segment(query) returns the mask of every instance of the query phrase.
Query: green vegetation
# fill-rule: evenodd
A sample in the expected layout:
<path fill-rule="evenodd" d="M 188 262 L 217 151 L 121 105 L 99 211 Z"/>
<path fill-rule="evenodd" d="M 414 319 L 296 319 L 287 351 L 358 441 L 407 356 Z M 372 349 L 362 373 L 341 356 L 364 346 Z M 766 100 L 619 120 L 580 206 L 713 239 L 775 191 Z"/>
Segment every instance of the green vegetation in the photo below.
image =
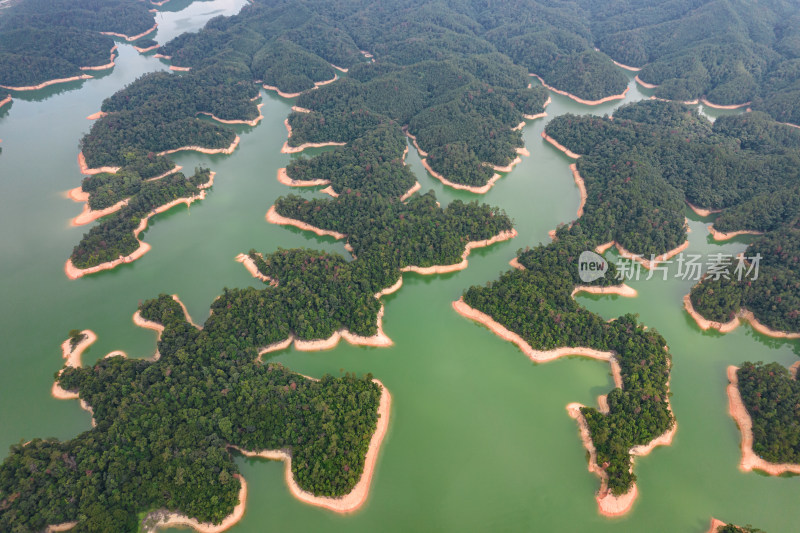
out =
<path fill-rule="evenodd" d="M 800 33 L 800 16 L 794 3 L 787 1 L 777 1 L 759 5 L 756 10 L 751 3 L 716 0 L 663 2 L 613 0 L 600 3 L 582 0 L 580 4 L 587 12 L 596 46 L 623 64 L 643 68 L 638 74 L 645 82 L 657 84 L 656 96 L 683 101 L 705 96 L 713 103 L 727 105 L 753 101 L 753 108 L 768 111 L 776 120 L 796 122 L 800 119 L 800 110 L 797 106 L 798 77 L 798 37 Z"/>
<path fill-rule="evenodd" d="M 244 324 L 261 329 L 269 339 L 286 336 L 280 308 L 282 295 L 303 284 L 300 275 L 283 277 L 284 270 L 321 259 L 311 277 L 335 263 L 344 269 L 345 262 L 313 252 L 278 253 L 271 271 L 287 289 L 250 290 L 244 295 L 227 292 L 214 305 L 214 313 L 200 332 L 186 322 L 180 306 L 166 294 L 140 305 L 142 317 L 165 325 L 157 363 L 118 357 L 102 359 L 91 368 L 66 368 L 57 380 L 64 389 L 75 391 L 92 407 L 97 426 L 68 441 L 35 439 L 26 445 L 15 445 L 0 467 L 0 530 L 11 532 L 41 531 L 49 524 L 78 521 L 75 532 L 137 532 L 137 514 L 161 508 L 186 514 L 199 520 L 220 523 L 238 502 L 239 481 L 233 477 L 239 470 L 226 446 L 233 445 L 246 450 L 285 449 L 291 451 L 293 476 L 301 488 L 323 497 L 347 494 L 362 475 L 369 440 L 376 427 L 380 391 L 369 375 L 361 379 L 351 375 L 314 381 L 294 373 L 277 364 L 256 363 L 258 340 L 240 327 Z"/>
<path fill-rule="evenodd" d="M 738 261 L 734 258 L 719 276 L 708 276 L 691 290 L 690 297 L 695 310 L 707 319 L 722 322 L 730 321 L 743 308 L 750 310 L 759 322 L 775 330 L 791 332 L 800 331 L 800 267 L 797 262 L 800 255 L 800 228 L 793 226 L 772 231 L 754 241 L 744 253 L 746 260 L 743 271 L 737 272 Z M 756 277 L 756 268 L 752 263 L 760 256 Z M 752 266 L 752 273 L 748 274 Z"/>
<path fill-rule="evenodd" d="M 400 268 L 411 265 L 422 267 L 460 263 L 466 242 L 488 239 L 512 228 L 511 222 L 503 211 L 477 202 L 465 203 L 456 199 L 444 209 L 436 205 L 436 199 L 432 191 L 426 194 L 413 196 L 404 203 L 395 198 L 362 195 L 357 191 L 343 194 L 337 199 L 309 200 L 295 195 L 279 198 L 275 205 L 277 212 L 283 216 L 303 221 L 313 226 L 345 234 L 355 256 L 378 267 Z M 382 281 L 384 287 L 390 286 L 392 281 Z"/>
<path fill-rule="evenodd" d="M 119 197 L 112 196 L 111 206 L 124 196 L 128 198 L 128 203 L 118 211 L 102 219 L 98 225 L 92 227 L 83 237 L 80 243 L 72 250 L 71 261 L 75 267 L 85 269 L 129 255 L 139 248 L 139 242 L 134 233 L 143 218 L 149 215 L 157 208 L 179 198 L 188 198 L 199 194 L 201 185 L 206 184 L 210 178 L 210 171 L 206 169 L 197 169 L 192 177 L 188 179 L 180 172 L 152 181 L 137 180 L 132 177 L 130 185 Z M 112 178 L 116 175 L 106 175 Z M 106 199 L 108 195 L 100 198 Z"/>
<path fill-rule="evenodd" d="M 800 383 L 792 377 L 786 368 L 776 363 L 755 363 L 745 362 L 737 372 L 739 390 L 744 404 L 752 420 L 753 442 L 753 451 L 768 462 L 777 463 L 800 463 L 800 433 L 797 422 L 800 412 Z"/>
<path fill-rule="evenodd" d="M 664 338 L 653 330 L 645 330 L 632 315 L 626 315 L 609 322 L 579 306 L 571 296 L 572 289 L 579 283 L 577 263 L 579 254 L 596 246 L 599 242 L 585 235 L 578 224 L 570 228 L 563 226 L 557 230 L 557 239 L 548 245 L 521 252 L 518 259 L 526 270 L 512 270 L 484 287 L 472 286 L 462 296 L 467 304 L 489 315 L 496 321 L 519 335 L 535 349 L 546 350 L 567 346 L 583 346 L 615 353 L 621 369 L 623 386 L 608 393 L 609 414 L 604 414 L 591 407 L 582 408 L 597 454 L 597 460 L 608 476 L 608 486 L 612 493 L 618 495 L 626 492 L 637 477 L 632 473 L 629 451 L 632 446 L 646 444 L 672 427 L 674 420 L 667 403 L 670 359 Z M 604 286 L 618 284 L 616 269 L 611 265 L 609 271 L 593 284 Z"/>
<path fill-rule="evenodd" d="M 49 80 L 78 76 L 84 73 L 79 67 L 103 65 L 109 63 L 109 53 L 114 44 L 113 38 L 99 32 L 113 32 L 131 36 L 140 34 L 154 25 L 154 18 L 147 4 L 134 0 L 27 0 L 12 4 L 0 18 L 0 85 L 16 87 L 36 85 Z"/>
<path fill-rule="evenodd" d="M 407 145 L 405 136 L 396 124 L 386 124 L 368 132 L 347 145 L 311 158 L 295 158 L 287 167 L 287 173 L 293 180 L 306 181 L 317 179 L 329 180 L 334 191 L 338 193 L 357 191 L 367 194 L 379 194 L 390 197 L 400 197 L 416 183 L 416 177 L 404 163 L 403 158 Z"/>

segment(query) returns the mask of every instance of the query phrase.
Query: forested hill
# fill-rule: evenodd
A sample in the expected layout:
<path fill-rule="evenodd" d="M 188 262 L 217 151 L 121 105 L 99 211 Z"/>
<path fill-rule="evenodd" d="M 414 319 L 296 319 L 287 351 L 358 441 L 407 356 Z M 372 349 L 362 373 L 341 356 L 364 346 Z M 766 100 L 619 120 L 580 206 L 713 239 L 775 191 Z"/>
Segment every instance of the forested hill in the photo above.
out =
<path fill-rule="evenodd" d="M 100 32 L 107 32 L 130 36 L 135 36 L 144 33 L 155 24 L 154 15 L 148 10 L 153 7 L 151 3 L 137 0 L 22 0 L 0 12 L 0 85 L 14 87 L 34 86 L 50 80 L 68 78 L 85 74 L 81 67 L 101 66 L 109 63 L 111 49 L 114 45 L 113 38 Z"/>
<path fill-rule="evenodd" d="M 745 251 L 747 257 L 762 256 L 759 278 L 738 280 L 736 276 L 707 279 L 693 289 L 691 298 L 696 310 L 710 320 L 726 322 L 744 307 L 751 310 L 759 321 L 774 329 L 800 332 L 800 288 L 796 283 L 800 250 L 800 205 L 797 194 L 800 183 L 800 130 L 776 122 L 764 113 L 754 112 L 720 118 L 712 124 L 683 104 L 650 100 L 620 107 L 612 118 L 565 115 L 556 118 L 547 125 L 546 132 L 564 146 L 581 155 L 577 167 L 585 181 L 588 197 L 583 215 L 577 222 L 584 232 L 601 242 L 613 239 L 629 250 L 646 256 L 665 252 L 685 241 L 684 202 L 720 212 L 715 222 L 716 229 L 723 232 L 754 231 L 767 233 Z"/>
<path fill-rule="evenodd" d="M 800 11 L 796 2 L 788 0 L 774 0 L 766 2 L 746 2 L 726 0 L 673 0 L 664 2 L 615 0 L 601 2 L 579 0 L 589 20 L 596 47 L 621 63 L 643 69 L 638 74 L 643 81 L 658 85 L 655 95 L 663 98 L 684 101 L 705 97 L 713 103 L 727 105 L 753 102 L 753 108 L 768 112 L 779 121 L 800 123 Z"/>
<path fill-rule="evenodd" d="M 166 294 L 140 305 L 141 317 L 164 326 L 157 362 L 119 357 L 104 358 L 89 368 L 66 368 L 58 379 L 61 387 L 77 393 L 92 409 L 97 426 L 66 441 L 35 439 L 24 445 L 15 445 L 0 467 L 0 530 L 7 532 L 45 531 L 46 526 L 76 521 L 75 532 L 122 533 L 141 531 L 137 515 L 158 509 L 181 512 L 202 522 L 220 523 L 237 505 L 240 485 L 229 444 L 248 451 L 287 450 L 292 454 L 292 475 L 301 489 L 320 496 L 336 497 L 349 493 L 364 471 L 365 456 L 378 420 L 377 411 L 382 390 L 367 376 L 324 376 L 319 382 L 291 372 L 280 365 L 257 363 L 258 349 L 287 337 L 291 330 L 310 337 L 336 326 L 342 316 L 360 333 L 359 316 L 346 313 L 342 301 L 314 299 L 320 283 L 337 287 L 323 296 L 343 297 L 358 310 L 366 306 L 373 316 L 378 302 L 370 295 L 348 290 L 349 277 L 331 280 L 334 265 L 343 272 L 349 268 L 344 260 L 316 252 L 302 252 L 274 259 L 273 271 L 298 268 L 316 259 L 316 267 L 294 276 L 272 272 L 285 287 L 226 291 L 214 304 L 214 313 L 200 331 L 187 322 L 179 304 Z M 307 320 L 316 309 L 319 320 Z M 317 308 L 304 304 L 315 301 Z M 336 309 L 334 317 L 326 309 Z"/>

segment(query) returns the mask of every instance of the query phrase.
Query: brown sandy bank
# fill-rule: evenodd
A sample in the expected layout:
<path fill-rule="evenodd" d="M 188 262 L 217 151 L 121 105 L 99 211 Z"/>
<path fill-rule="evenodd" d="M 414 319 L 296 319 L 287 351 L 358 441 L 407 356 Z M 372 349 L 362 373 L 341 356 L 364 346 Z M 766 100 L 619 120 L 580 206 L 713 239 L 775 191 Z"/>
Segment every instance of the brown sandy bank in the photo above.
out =
<path fill-rule="evenodd" d="M 132 36 L 128 36 L 124 34 L 112 32 L 100 32 L 101 34 L 106 35 L 119 37 L 124 39 L 129 42 L 137 40 L 149 34 L 157 29 L 158 25 L 156 22 L 152 27 L 139 34 Z"/>
<path fill-rule="evenodd" d="M 81 80 L 92 79 L 93 77 L 87 74 L 82 74 L 82 75 L 64 78 L 49 80 L 33 86 L 25 86 L 21 87 L 7 86 L 0 85 L 0 88 L 17 91 L 32 91 L 37 90 L 56 84 L 64 83 Z"/>
<path fill-rule="evenodd" d="M 564 153 L 570 158 L 577 159 L 581 157 L 580 155 L 573 152 L 562 145 L 557 141 L 553 138 L 548 135 L 543 131 L 542 134 L 542 138 L 559 150 Z"/>
<path fill-rule="evenodd" d="M 545 88 L 561 95 L 566 96 L 579 103 L 592 106 L 601 104 L 620 99 L 624 99 L 629 89 L 628 87 L 621 94 L 608 96 L 598 100 L 586 100 L 561 90 L 555 88 L 545 83 L 541 77 L 532 73 L 529 75 L 537 78 Z"/>
<path fill-rule="evenodd" d="M 423 275 L 442 274 L 463 270 L 468 267 L 468 257 L 472 249 L 489 246 L 495 243 L 511 239 L 517 236 L 517 231 L 514 229 L 503 231 L 489 239 L 468 242 L 462 255 L 462 261 L 458 263 L 450 265 L 436 265 L 427 267 L 411 266 L 405 266 L 400 269 L 401 272 L 412 272 Z"/>
<path fill-rule="evenodd" d="M 683 299 L 685 309 L 702 330 L 715 329 L 723 333 L 728 333 L 736 329 L 742 321 L 749 322 L 752 328 L 756 331 L 762 334 L 773 338 L 796 339 L 800 338 L 800 333 L 780 331 L 772 329 L 758 321 L 752 312 L 742 307 L 729 322 L 723 323 L 708 320 L 701 315 L 695 310 L 691 301 L 690 294 L 686 294 Z"/>
<path fill-rule="evenodd" d="M 729 232 L 728 233 L 719 231 L 714 228 L 713 223 L 707 227 L 712 237 L 716 241 L 724 241 L 729 240 L 737 236 L 744 235 L 763 235 L 763 232 L 752 230 L 744 230 Z"/>
<path fill-rule="evenodd" d="M 138 235 L 147 228 L 148 221 L 152 216 L 166 211 L 179 204 L 185 204 L 188 206 L 195 201 L 204 199 L 208 188 L 213 184 L 214 177 L 215 173 L 211 172 L 209 182 L 199 187 L 202 189 L 199 194 L 186 198 L 179 198 L 156 208 L 140 221 L 139 225 L 134 231 L 134 236 L 138 241 L 139 247 L 129 255 L 91 267 L 83 269 L 74 266 L 70 258 L 68 259 L 64 267 L 65 273 L 69 279 L 77 279 L 86 275 L 106 270 L 112 269 L 121 264 L 130 263 L 138 259 L 147 253 L 151 248 L 149 244 L 138 239 Z"/>
<path fill-rule="evenodd" d="M 499 174 L 495 173 L 489 181 L 484 185 L 479 187 L 466 185 L 453 182 L 449 180 L 431 168 L 427 161 L 424 157 L 421 161 L 422 164 L 429 173 L 445 185 L 458 190 L 465 190 L 477 194 L 486 194 L 502 176 Z"/>
<path fill-rule="evenodd" d="M 346 238 L 346 235 L 335 231 L 321 229 L 313 226 L 302 221 L 285 217 L 277 213 L 274 205 L 271 206 L 266 215 L 267 222 L 279 225 L 293 226 L 303 230 L 311 231 L 320 236 L 330 236 L 338 240 Z"/>
<path fill-rule="evenodd" d="M 727 371 L 728 380 L 727 393 L 729 401 L 729 413 L 736 423 L 742 433 L 741 444 L 742 456 L 739 467 L 743 471 L 759 470 L 773 476 L 777 476 L 787 473 L 800 474 L 800 464 L 785 463 L 781 464 L 768 462 L 755 454 L 752 448 L 753 443 L 752 420 L 742 400 L 738 387 L 738 378 L 737 374 L 738 366 L 728 366 Z"/>
<path fill-rule="evenodd" d="M 391 409 L 391 396 L 388 390 L 378 379 L 372 380 L 381 387 L 381 396 L 378 409 L 378 420 L 376 429 L 371 438 L 365 461 L 364 470 L 360 479 L 350 493 L 340 497 L 320 497 L 303 490 L 298 485 L 291 471 L 291 454 L 286 450 L 245 451 L 237 447 L 230 447 L 249 457 L 260 457 L 272 460 L 281 460 L 285 462 L 285 479 L 292 495 L 298 499 L 308 504 L 321 507 L 339 513 L 350 513 L 356 511 L 366 502 L 382 442 L 387 432 Z"/>

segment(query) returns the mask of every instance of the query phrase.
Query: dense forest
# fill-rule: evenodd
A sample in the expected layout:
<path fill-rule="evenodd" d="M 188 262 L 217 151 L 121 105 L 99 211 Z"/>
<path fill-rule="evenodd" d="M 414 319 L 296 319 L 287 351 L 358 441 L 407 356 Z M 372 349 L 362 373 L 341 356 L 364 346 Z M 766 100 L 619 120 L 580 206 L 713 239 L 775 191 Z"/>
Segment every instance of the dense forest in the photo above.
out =
<path fill-rule="evenodd" d="M 10 454 L 0 466 L 0 529 L 9 532 L 41 531 L 48 525 L 77 521 L 76 532 L 136 532 L 139 528 L 137 514 L 158 509 L 177 511 L 205 522 L 219 523 L 238 504 L 238 468 L 226 446 L 233 445 L 245 450 L 284 449 L 291 451 L 293 476 L 302 489 L 324 497 L 346 495 L 360 479 L 371 435 L 375 431 L 380 390 L 369 376 L 324 377 L 318 382 L 296 374 L 278 364 L 256 363 L 260 343 L 286 338 L 286 312 L 301 316 L 309 308 L 286 309 L 304 283 L 312 283 L 305 294 L 315 301 L 320 279 L 332 276 L 328 266 L 338 266 L 341 275 L 347 264 L 342 260 L 316 252 L 279 252 L 268 260 L 270 271 L 286 288 L 227 292 L 216 303 L 203 331 L 187 323 L 179 304 L 166 294 L 139 306 L 143 318 L 165 325 L 157 362 L 115 357 L 102 359 L 90 368 L 66 368 L 57 380 L 64 389 L 77 392 L 92 409 L 97 426 L 67 441 L 35 439 L 26 444 L 12 446 Z M 342 278 L 340 296 L 348 297 L 347 285 L 353 282 Z M 311 268 L 301 273 L 297 268 L 305 265 Z"/>
<path fill-rule="evenodd" d="M 127 203 L 118 211 L 103 218 L 84 235 L 79 244 L 75 246 L 70 258 L 75 267 L 85 269 L 129 255 L 139 248 L 139 242 L 134 232 L 143 218 L 148 216 L 157 208 L 179 198 L 188 198 L 199 194 L 202 186 L 210 180 L 210 171 L 206 169 L 197 169 L 191 178 L 187 178 L 180 172 L 155 180 L 143 181 L 135 174 L 127 176 L 131 178 L 126 184 L 127 188 L 120 186 L 115 195 L 107 194 L 100 196 L 100 201 L 104 203 L 108 197 L 111 206 L 121 199 L 128 199 Z M 106 186 L 109 181 L 106 177 L 116 180 L 117 176 L 113 174 L 101 174 L 89 179 L 88 183 L 93 183 L 95 179 L 104 180 Z M 90 196 L 90 205 L 96 193 L 92 192 Z"/>
<path fill-rule="evenodd" d="M 800 417 L 800 384 L 785 367 L 777 363 L 752 363 L 746 362 L 737 370 L 738 386 L 742 400 L 752 420 L 753 450 L 758 456 L 771 463 L 800 463 L 800 429 L 797 422 Z"/>
<path fill-rule="evenodd" d="M 764 324 L 776 330 L 800 331 L 800 286 L 797 282 L 800 247 L 800 206 L 797 194 L 800 183 L 800 130 L 778 123 L 760 111 L 718 118 L 712 125 L 688 107 L 674 102 L 644 101 L 619 107 L 611 120 L 599 117 L 563 115 L 548 123 L 546 132 L 569 149 L 583 156 L 576 162 L 589 194 L 583 216 L 574 223 L 599 242 L 615 240 L 630 251 L 646 255 L 662 253 L 685 241 L 684 202 L 713 210 L 723 210 L 714 223 L 715 229 L 725 232 L 742 231 L 765 232 L 745 252 L 746 258 L 760 256 L 758 276 L 739 276 L 735 270 L 739 263 L 733 260 L 723 275 L 708 278 L 692 289 L 691 298 L 696 311 L 710 320 L 726 322 L 746 307 Z"/>
<path fill-rule="evenodd" d="M 608 476 L 608 488 L 615 495 L 625 494 L 636 479 L 629 454 L 631 446 L 646 444 L 672 427 L 674 420 L 668 406 L 668 385 L 671 358 L 666 349 L 666 340 L 654 330 L 646 330 L 633 315 L 626 315 L 609 322 L 581 307 L 571 296 L 572 291 L 579 283 L 577 264 L 579 254 L 600 244 L 584 233 L 580 225 L 558 228 L 555 242 L 520 252 L 518 260 L 526 269 L 506 272 L 499 279 L 484 286 L 472 286 L 462 295 L 465 302 L 519 335 L 536 350 L 547 350 L 567 346 L 582 346 L 614 352 L 621 369 L 623 386 L 608 393 L 609 414 L 604 414 L 592 407 L 583 407 L 581 411 L 587 422 L 597 454 L 597 460 Z M 611 265 L 609 272 L 592 284 L 601 286 L 619 284 L 615 268 Z"/>
<path fill-rule="evenodd" d="M 621 63 L 643 69 L 637 74 L 644 81 L 658 86 L 654 95 L 664 98 L 683 101 L 704 97 L 713 103 L 727 105 L 753 102 L 753 108 L 768 112 L 779 121 L 800 122 L 798 60 L 800 56 L 800 14 L 795 3 L 788 0 L 779 0 L 758 4 L 757 9 L 749 2 L 731 2 L 727 0 L 677 0 L 665 2 L 615 0 L 602 3 L 580 0 L 580 4 L 590 19 L 595 46 Z"/>
<path fill-rule="evenodd" d="M 404 163 L 404 152 L 407 147 L 406 139 L 398 124 L 386 124 L 369 131 L 346 146 L 322 153 L 312 158 L 301 157 L 293 160 L 286 169 L 289 178 L 300 181 L 309 181 L 317 179 L 328 180 L 336 193 L 359 192 L 372 195 L 379 194 L 390 197 L 401 197 L 415 184 L 416 179 L 412 171 Z"/>
<path fill-rule="evenodd" d="M 110 51 L 114 45 L 113 38 L 100 32 L 109 32 L 136 37 L 156 24 L 149 3 L 133 0 L 26 0 L 21 2 L 15 2 L 0 15 L 0 85 L 13 87 L 32 86 L 51 80 L 79 76 L 84 73 L 80 67 L 106 65 L 109 61 Z"/>

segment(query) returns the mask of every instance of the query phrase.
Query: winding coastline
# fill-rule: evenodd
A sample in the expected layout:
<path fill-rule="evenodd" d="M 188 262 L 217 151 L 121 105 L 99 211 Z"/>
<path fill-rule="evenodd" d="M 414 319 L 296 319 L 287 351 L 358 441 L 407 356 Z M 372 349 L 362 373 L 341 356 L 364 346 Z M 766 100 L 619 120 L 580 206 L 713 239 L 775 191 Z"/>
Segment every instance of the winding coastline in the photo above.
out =
<path fill-rule="evenodd" d="M 283 123 L 287 129 L 288 133 L 287 139 L 281 149 L 281 153 L 288 154 L 298 153 L 308 148 L 314 148 L 332 146 L 343 146 L 348 143 L 343 142 L 333 142 L 311 143 L 305 143 L 297 147 L 293 147 L 288 144 L 292 134 L 292 128 L 289 122 L 288 118 L 286 118 Z"/>
<path fill-rule="evenodd" d="M 421 162 L 425 169 L 435 178 L 445 185 L 458 190 L 465 190 L 477 194 L 486 194 L 501 177 L 501 174 L 495 173 L 489 181 L 484 185 L 479 187 L 466 185 L 453 182 L 449 180 L 431 168 L 427 161 L 424 157 Z M 421 150 L 419 155 L 422 155 Z"/>
<path fill-rule="evenodd" d="M 302 230 L 312 231 L 314 233 L 320 236 L 330 236 L 337 240 L 345 239 L 347 235 L 334 231 L 321 229 L 299 220 L 286 217 L 283 216 L 278 213 L 273 204 L 269 209 L 266 215 L 267 222 L 278 225 L 292 226 Z"/>
<path fill-rule="evenodd" d="M 264 282 L 272 286 L 277 286 L 278 282 L 260 272 L 254 260 L 248 255 L 240 252 L 235 258 L 236 262 L 242 263 L 251 276 Z"/>
<path fill-rule="evenodd" d="M 722 333 L 728 333 L 736 329 L 741 323 L 741 321 L 749 322 L 752 328 L 759 333 L 772 338 L 795 339 L 800 338 L 800 333 L 774 330 L 765 325 L 760 323 L 756 318 L 753 313 L 745 308 L 741 308 L 729 322 L 724 323 L 708 320 L 695 310 L 692 303 L 690 294 L 686 294 L 683 299 L 685 309 L 694 320 L 700 329 L 704 330 L 714 329 Z"/>
<path fill-rule="evenodd" d="M 562 145 L 557 141 L 553 138 L 548 135 L 544 130 L 541 135 L 544 140 L 548 142 L 552 145 L 557 149 L 565 154 L 570 158 L 577 159 L 581 157 L 581 155 L 575 153 L 570 150 Z"/>
<path fill-rule="evenodd" d="M 463 270 L 468 267 L 468 257 L 471 250 L 489 246 L 495 243 L 505 241 L 513 238 L 517 236 L 516 229 L 502 231 L 490 239 L 468 242 L 462 255 L 462 261 L 451 265 L 435 265 L 427 267 L 411 266 L 407 266 L 400 268 L 400 272 L 413 272 L 422 275 L 443 274 Z"/>
<path fill-rule="evenodd" d="M 127 256 L 121 256 L 114 260 L 105 262 L 85 269 L 81 269 L 77 267 L 72 263 L 71 258 L 66 261 L 64 268 L 65 273 L 69 279 L 74 280 L 89 274 L 112 269 L 121 264 L 130 263 L 140 258 L 152 249 L 149 244 L 138 239 L 139 234 L 147 228 L 148 222 L 151 217 L 168 210 L 175 206 L 184 203 L 188 208 L 194 201 L 204 199 L 207 193 L 207 189 L 213 185 L 215 173 L 211 172 L 207 183 L 200 186 L 201 190 L 197 195 L 185 198 L 179 198 L 154 209 L 145 217 L 140 222 L 139 226 L 135 229 L 133 233 L 139 244 L 138 248 Z"/>
<path fill-rule="evenodd" d="M 356 511 L 366 502 L 377 462 L 379 452 L 388 428 L 391 409 L 391 395 L 385 385 L 377 379 L 372 379 L 381 389 L 381 395 L 379 403 L 377 427 L 371 438 L 361 477 L 353 489 L 347 494 L 341 497 L 328 497 L 316 496 L 300 488 L 293 476 L 291 468 L 292 458 L 291 453 L 287 450 L 277 450 L 247 451 L 234 446 L 229 446 L 248 457 L 258 457 L 267 459 L 285 461 L 285 479 L 291 493 L 294 497 L 303 502 L 311 505 L 321 507 L 339 513 L 350 513 Z"/>
<path fill-rule="evenodd" d="M 777 476 L 787 473 L 800 474 L 800 464 L 786 463 L 771 463 L 758 456 L 752 449 L 753 441 L 752 420 L 745 406 L 738 388 L 738 367 L 732 365 L 727 367 L 727 375 L 729 382 L 727 393 L 729 401 L 729 413 L 736 423 L 741 432 L 741 448 L 742 456 L 739 466 L 740 470 L 745 471 L 757 470 L 762 471 L 772 476 Z"/>
<path fill-rule="evenodd" d="M 82 80 L 92 79 L 94 77 L 85 73 L 81 75 L 65 78 L 49 80 L 33 86 L 21 86 L 23 87 L 6 86 L 0 85 L 0 88 L 21 92 L 26 91 L 34 91 L 56 84 L 65 83 Z"/>
<path fill-rule="evenodd" d="M 124 34 L 113 32 L 99 32 L 103 35 L 107 35 L 117 37 L 124 39 L 129 42 L 137 40 L 149 34 L 157 29 L 159 23 L 155 23 L 152 27 L 139 34 L 132 36 L 128 36 Z"/>
<path fill-rule="evenodd" d="M 547 84 L 541 77 L 531 72 L 529 75 L 537 78 L 546 89 L 569 98 L 581 104 L 592 106 L 603 104 L 611 101 L 624 99 L 630 88 L 626 88 L 621 94 L 613 95 L 596 100 L 587 100 L 583 99 L 565 91 L 557 89 Z"/>
<path fill-rule="evenodd" d="M 698 207 L 691 203 L 687 200 L 684 200 L 690 209 L 696 214 L 701 217 L 707 217 L 715 213 L 719 213 L 723 210 L 717 209 L 710 209 L 702 208 Z"/>
<path fill-rule="evenodd" d="M 731 232 L 723 232 L 719 231 L 714 228 L 713 223 L 707 227 L 709 232 L 714 240 L 719 242 L 729 240 L 738 236 L 745 235 L 763 235 L 764 233 L 759 231 L 751 230 L 742 230 Z"/>
<path fill-rule="evenodd" d="M 257 105 L 258 113 L 259 113 L 257 117 L 251 120 L 237 119 L 222 119 L 216 116 L 209 112 L 199 112 L 199 114 L 205 115 L 220 123 L 224 124 L 237 125 L 245 125 L 253 127 L 257 125 L 260 121 L 264 119 L 262 112 L 262 107 L 264 106 L 264 102 Z"/>
<path fill-rule="evenodd" d="M 283 185 L 291 187 L 309 187 L 326 185 L 330 185 L 330 180 L 325 179 L 301 180 L 296 180 L 288 176 L 286 166 L 277 170 L 277 181 Z"/>
<path fill-rule="evenodd" d="M 229 155 L 234 151 L 240 142 L 240 138 L 237 134 L 231 144 L 226 148 L 222 148 L 210 149 L 194 145 L 181 147 L 160 152 L 156 155 L 162 156 L 182 151 L 194 151 L 206 154 L 224 154 Z"/>
<path fill-rule="evenodd" d="M 319 82 L 314 82 L 314 87 L 305 91 L 302 91 L 294 93 L 286 93 L 281 91 L 278 87 L 265 84 L 262 85 L 264 89 L 274 91 L 280 96 L 288 99 L 297 97 L 309 90 L 314 90 L 322 86 L 327 85 L 334 82 L 338 80 L 338 74 L 335 74 L 332 79 L 326 80 Z M 340 70 L 339 67 L 334 67 Z M 348 70 L 343 70 L 344 73 Z"/>

